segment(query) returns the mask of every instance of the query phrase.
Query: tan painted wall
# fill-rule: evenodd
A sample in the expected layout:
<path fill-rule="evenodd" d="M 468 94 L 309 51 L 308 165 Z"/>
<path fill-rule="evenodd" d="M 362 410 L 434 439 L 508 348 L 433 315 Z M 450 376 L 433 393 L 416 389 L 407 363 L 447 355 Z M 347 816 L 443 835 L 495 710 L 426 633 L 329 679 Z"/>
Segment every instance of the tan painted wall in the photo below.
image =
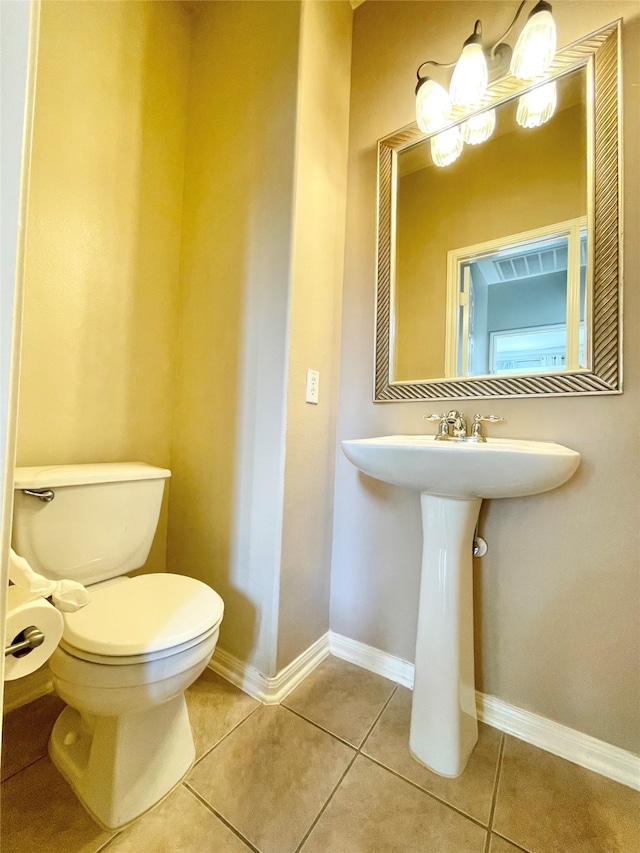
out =
<path fill-rule="evenodd" d="M 276 673 L 280 616 L 282 663 L 297 655 L 328 629 L 333 445 L 337 391 L 337 347 L 343 255 L 351 8 L 347 2 L 309 2 L 301 31 L 301 2 L 87 3 L 45 3 L 34 149 L 34 187 L 30 222 L 19 464 L 138 458 L 172 468 L 167 542 L 164 515 L 147 569 L 167 568 L 209 581 L 226 601 L 220 646 L 270 676 Z M 322 371 L 322 402 L 317 408 L 304 405 L 304 371 L 308 365 Z M 299 66 L 301 38 L 307 55 Z"/>
<path fill-rule="evenodd" d="M 575 478 L 555 492 L 528 498 L 487 502 L 481 514 L 481 530 L 490 550 L 475 566 L 476 673 L 479 690 L 626 749 L 640 752 L 638 513 L 640 485 L 640 320 L 639 195 L 640 148 L 639 105 L 640 9 L 637 2 L 554 2 L 560 47 L 619 17 L 624 17 L 625 214 L 625 393 L 619 396 L 493 400 L 481 408 L 505 416 L 506 424 L 492 427 L 493 435 L 556 440 L 580 451 L 583 459 Z M 341 375 L 338 439 L 426 431 L 422 415 L 447 408 L 447 401 L 372 405 L 375 247 L 376 140 L 413 121 L 413 88 L 417 64 L 428 58 L 450 61 L 472 28 L 476 13 L 481 15 L 487 40 L 500 36 L 514 14 L 511 3 L 485 2 L 472 9 L 467 2 L 374 2 L 361 5 L 354 15 L 350 146 Z M 414 659 L 421 539 L 419 504 L 415 494 L 363 479 L 337 450 L 331 629 L 409 661 Z M 460 405 L 468 415 L 480 408 L 475 402 Z"/>
<path fill-rule="evenodd" d="M 277 670 L 286 666 L 329 629 L 329 587 L 331 554 L 332 514 L 328 511 L 333 499 L 335 425 L 338 387 L 340 310 L 343 274 L 347 163 L 352 10 L 346 2 L 315 2 L 303 4 L 298 82 L 298 110 L 292 278 L 289 317 L 288 389 L 284 505 L 280 591 Z M 320 371 L 319 405 L 305 403 L 306 370 L 310 368 Z"/>
<path fill-rule="evenodd" d="M 498 122 L 515 128 L 476 147 L 467 147 L 460 158 L 448 168 L 430 166 L 402 177 L 399 182 L 396 300 L 396 354 L 394 379 L 398 381 L 445 377 L 445 313 L 447 282 L 447 252 L 586 215 L 586 164 L 580 154 L 586 146 L 586 125 L 584 108 L 576 106 L 560 111 L 544 127 L 526 130 L 515 126 L 515 104 L 510 104 L 498 111 Z"/>
<path fill-rule="evenodd" d="M 287 323 L 291 255 L 296 106 L 300 16 L 300 3 L 208 2 L 194 12 L 181 267 L 179 337 L 175 393 L 168 568 L 202 579 L 216 588 L 226 603 L 219 646 L 268 675 L 275 674 L 278 586 L 282 529 Z"/>
<path fill-rule="evenodd" d="M 27 237 L 22 364 L 19 396 L 18 465 L 138 459 L 163 466 L 169 466 L 172 370 L 176 316 L 189 49 L 189 20 L 186 11 L 174 3 L 102 2 L 43 2 L 42 6 Z M 163 570 L 165 562 L 165 533 L 161 525 L 148 567 Z"/>

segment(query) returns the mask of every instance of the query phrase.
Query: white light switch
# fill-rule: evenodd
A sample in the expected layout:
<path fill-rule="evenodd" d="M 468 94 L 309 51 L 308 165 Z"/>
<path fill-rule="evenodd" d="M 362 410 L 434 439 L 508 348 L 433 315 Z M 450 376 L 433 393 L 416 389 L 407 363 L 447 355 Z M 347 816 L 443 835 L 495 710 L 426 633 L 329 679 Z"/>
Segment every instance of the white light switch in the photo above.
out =
<path fill-rule="evenodd" d="M 306 376 L 306 403 L 318 404 L 319 400 L 319 371 L 308 369 Z"/>

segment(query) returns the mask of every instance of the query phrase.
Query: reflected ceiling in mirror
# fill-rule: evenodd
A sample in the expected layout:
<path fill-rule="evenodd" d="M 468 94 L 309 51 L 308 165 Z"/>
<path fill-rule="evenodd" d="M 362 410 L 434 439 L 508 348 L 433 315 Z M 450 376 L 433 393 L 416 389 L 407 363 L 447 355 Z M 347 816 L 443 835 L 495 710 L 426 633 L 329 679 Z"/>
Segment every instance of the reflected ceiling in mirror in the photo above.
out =
<path fill-rule="evenodd" d="M 496 125 L 492 138 L 478 146 L 465 146 L 459 159 L 445 168 L 432 164 L 431 141 L 414 124 L 379 142 L 378 266 L 375 401 L 445 397 L 452 398 L 617 392 L 621 391 L 619 331 L 619 190 L 618 151 L 619 121 L 618 86 L 619 26 L 618 22 L 557 53 L 550 73 L 557 87 L 557 106 L 552 118 L 541 126 L 523 129 L 516 120 L 517 104 L 527 85 L 508 76 L 491 85 L 482 106 L 496 109 Z"/>

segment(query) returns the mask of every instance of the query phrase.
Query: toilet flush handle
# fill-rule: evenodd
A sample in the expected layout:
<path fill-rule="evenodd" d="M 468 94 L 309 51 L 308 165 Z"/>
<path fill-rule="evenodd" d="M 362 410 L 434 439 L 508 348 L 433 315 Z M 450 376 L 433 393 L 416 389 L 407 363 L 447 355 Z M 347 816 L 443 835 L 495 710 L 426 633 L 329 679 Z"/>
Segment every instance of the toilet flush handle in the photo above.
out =
<path fill-rule="evenodd" d="M 50 489 L 22 489 L 24 494 L 36 497 L 43 502 L 48 502 L 52 501 L 55 497 L 55 492 Z"/>

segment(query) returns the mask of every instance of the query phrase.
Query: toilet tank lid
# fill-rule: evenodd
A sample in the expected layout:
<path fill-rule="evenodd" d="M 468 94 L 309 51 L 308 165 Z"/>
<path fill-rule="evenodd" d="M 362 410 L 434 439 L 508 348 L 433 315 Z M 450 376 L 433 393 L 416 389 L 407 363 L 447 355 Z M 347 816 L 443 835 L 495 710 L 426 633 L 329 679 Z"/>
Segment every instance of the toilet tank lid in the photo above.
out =
<path fill-rule="evenodd" d="M 35 488 L 39 489 L 43 488 L 100 483 L 131 481 L 153 479 L 168 479 L 171 475 L 170 470 L 138 462 L 120 462 L 116 463 L 98 463 L 19 467 L 15 467 L 14 484 L 15 489 Z"/>

